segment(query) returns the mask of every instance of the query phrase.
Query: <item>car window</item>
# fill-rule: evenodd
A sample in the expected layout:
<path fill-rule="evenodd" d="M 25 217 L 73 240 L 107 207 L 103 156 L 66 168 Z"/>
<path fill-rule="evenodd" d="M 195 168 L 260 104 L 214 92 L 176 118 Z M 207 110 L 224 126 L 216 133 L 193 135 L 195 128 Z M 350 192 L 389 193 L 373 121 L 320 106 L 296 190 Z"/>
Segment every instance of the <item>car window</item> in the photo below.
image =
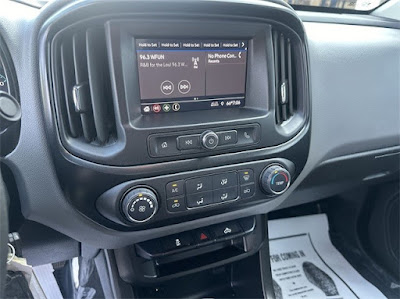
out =
<path fill-rule="evenodd" d="M 320 10 L 327 10 L 331 11 L 333 10 L 340 11 L 344 10 L 348 11 L 361 12 L 368 12 L 376 8 L 389 0 L 284 0 L 289 4 L 297 8 L 302 8 L 307 9 L 312 8 L 316 8 Z"/>

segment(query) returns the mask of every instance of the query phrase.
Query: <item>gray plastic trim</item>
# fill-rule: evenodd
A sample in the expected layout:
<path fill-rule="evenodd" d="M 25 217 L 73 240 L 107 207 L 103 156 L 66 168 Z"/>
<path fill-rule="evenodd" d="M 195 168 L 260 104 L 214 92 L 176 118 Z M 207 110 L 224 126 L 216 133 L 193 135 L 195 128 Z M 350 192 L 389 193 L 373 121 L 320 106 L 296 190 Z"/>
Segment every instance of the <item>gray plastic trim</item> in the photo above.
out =
<path fill-rule="evenodd" d="M 393 18 L 389 18 L 388 16 L 380 15 L 374 12 L 370 15 L 351 14 L 349 13 L 346 14 L 334 13 L 318 12 L 302 11 L 297 12 L 302 21 L 305 22 L 328 23 L 339 24 L 356 25 L 376 27 L 380 27 L 393 28 L 400 29 L 400 22 Z M 396 1 L 397 0 L 392 0 L 387 3 Z"/>

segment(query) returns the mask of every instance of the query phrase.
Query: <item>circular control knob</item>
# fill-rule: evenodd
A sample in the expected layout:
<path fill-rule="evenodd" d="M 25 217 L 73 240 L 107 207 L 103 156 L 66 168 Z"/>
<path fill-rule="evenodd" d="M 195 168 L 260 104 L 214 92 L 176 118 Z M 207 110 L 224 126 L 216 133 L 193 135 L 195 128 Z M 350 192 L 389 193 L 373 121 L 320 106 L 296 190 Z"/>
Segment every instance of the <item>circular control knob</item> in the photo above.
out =
<path fill-rule="evenodd" d="M 211 131 L 207 131 L 202 134 L 201 139 L 202 146 L 207 149 L 213 149 L 217 147 L 219 139 L 217 134 L 215 132 Z"/>
<path fill-rule="evenodd" d="M 157 211 L 158 207 L 158 203 L 156 194 L 151 190 L 147 188 L 136 188 L 131 190 L 125 194 L 122 200 L 122 211 L 124 215 L 129 221 L 137 223 L 141 223 L 145 222 L 149 220 L 154 216 Z"/>
<path fill-rule="evenodd" d="M 277 195 L 281 194 L 287 190 L 290 184 L 290 173 L 286 169 L 279 165 L 273 165 L 266 168 L 263 172 L 261 176 L 261 185 L 265 192 L 272 195 Z"/>

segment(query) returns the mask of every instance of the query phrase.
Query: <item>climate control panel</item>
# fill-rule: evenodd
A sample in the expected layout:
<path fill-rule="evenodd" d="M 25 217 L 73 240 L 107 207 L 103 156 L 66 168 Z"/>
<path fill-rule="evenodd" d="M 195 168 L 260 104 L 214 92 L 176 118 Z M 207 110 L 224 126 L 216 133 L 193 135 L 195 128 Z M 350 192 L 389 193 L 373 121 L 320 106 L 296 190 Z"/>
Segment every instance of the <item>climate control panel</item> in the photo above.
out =
<path fill-rule="evenodd" d="M 255 189 L 254 173 L 252 169 L 245 169 L 237 171 L 216 174 L 209 176 L 205 176 L 169 182 L 166 186 L 167 201 L 166 202 L 167 210 L 172 213 L 184 211 L 188 209 L 192 209 L 234 201 L 240 199 L 246 199 L 250 198 L 254 195 Z"/>
<path fill-rule="evenodd" d="M 294 176 L 294 164 L 286 159 L 272 159 L 266 160 L 193 171 L 128 182 L 118 185 L 106 192 L 97 200 L 96 205 L 99 212 L 108 219 L 119 224 L 139 226 L 149 224 L 179 222 L 180 218 L 194 218 L 217 213 L 271 200 L 283 193 L 289 188 L 291 180 Z"/>

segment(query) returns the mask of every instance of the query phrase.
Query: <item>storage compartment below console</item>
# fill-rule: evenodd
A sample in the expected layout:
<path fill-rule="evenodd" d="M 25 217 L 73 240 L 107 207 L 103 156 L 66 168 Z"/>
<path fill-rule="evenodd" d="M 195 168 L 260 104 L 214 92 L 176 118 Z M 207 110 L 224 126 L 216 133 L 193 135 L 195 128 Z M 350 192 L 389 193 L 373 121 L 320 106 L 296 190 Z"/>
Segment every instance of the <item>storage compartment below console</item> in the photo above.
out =
<path fill-rule="evenodd" d="M 133 287 L 137 298 L 265 298 L 264 293 L 269 292 L 265 289 L 273 289 L 267 286 L 271 285 L 270 275 L 263 275 L 262 267 L 267 266 L 259 261 L 263 258 L 262 252 L 233 263 L 197 273 L 174 279 L 153 286 L 137 287 Z M 267 255 L 265 261 L 269 261 Z"/>
<path fill-rule="evenodd" d="M 249 217 L 183 232 L 136 244 L 126 248 L 115 250 L 115 255 L 119 274 L 123 280 L 134 285 L 155 285 L 197 273 L 206 270 L 212 269 L 238 261 L 257 254 L 267 239 L 267 224 L 266 217 L 261 215 L 256 217 Z"/>

